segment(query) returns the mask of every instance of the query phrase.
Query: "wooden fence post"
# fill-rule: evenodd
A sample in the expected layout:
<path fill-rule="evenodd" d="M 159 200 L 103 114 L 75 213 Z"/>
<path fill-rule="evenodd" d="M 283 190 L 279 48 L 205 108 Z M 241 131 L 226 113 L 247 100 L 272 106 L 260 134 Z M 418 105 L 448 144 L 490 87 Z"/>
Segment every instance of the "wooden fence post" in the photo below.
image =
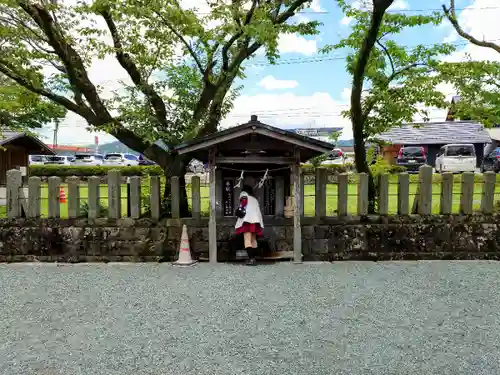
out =
<path fill-rule="evenodd" d="M 348 213 L 348 173 L 340 173 L 338 177 L 337 211 L 338 216 L 346 216 Z"/>
<path fill-rule="evenodd" d="M 20 189 L 22 186 L 22 176 L 21 171 L 15 169 L 7 171 L 7 184 L 6 188 L 7 210 L 7 217 L 10 219 L 21 217 Z"/>
<path fill-rule="evenodd" d="M 100 178 L 96 176 L 92 176 L 88 178 L 88 198 L 87 202 L 88 210 L 88 219 L 95 219 L 99 217 L 101 212 L 100 211 Z"/>
<path fill-rule="evenodd" d="M 68 218 L 75 218 L 79 217 L 80 195 L 79 177 L 74 176 L 67 179 L 68 186 Z"/>
<path fill-rule="evenodd" d="M 198 176 L 193 176 L 191 179 L 191 188 L 192 202 L 191 206 L 192 216 L 193 218 L 198 219 L 201 217 L 201 196 L 200 181 L 200 177 Z"/>
<path fill-rule="evenodd" d="M 130 190 L 130 197 L 128 197 L 130 204 L 130 217 L 136 219 L 140 218 L 141 214 L 141 204 L 142 206 L 141 197 L 141 181 L 140 177 L 136 176 L 131 176 L 129 182 Z"/>
<path fill-rule="evenodd" d="M 363 172 L 358 174 L 359 181 L 358 184 L 358 201 L 357 210 L 359 216 L 368 216 L 368 201 L 369 185 L 368 174 Z"/>
<path fill-rule="evenodd" d="M 48 218 L 60 218 L 60 192 L 61 178 L 56 176 L 48 177 Z"/>
<path fill-rule="evenodd" d="M 180 216 L 180 184 L 179 177 L 175 176 L 174 175 L 171 179 L 171 214 L 172 218 L 179 218 Z"/>
<path fill-rule="evenodd" d="M 29 177 L 28 184 L 28 211 L 27 216 L 31 218 L 36 218 L 40 217 L 41 209 L 40 205 L 41 203 L 40 198 L 41 200 L 41 181 L 40 177 L 34 177 Z"/>
<path fill-rule="evenodd" d="M 474 183 L 474 173 L 470 172 L 465 172 L 462 174 L 461 185 L 460 214 L 470 215 L 473 213 Z"/>
<path fill-rule="evenodd" d="M 379 175 L 378 193 L 379 193 L 378 205 L 380 215 L 388 215 L 389 205 L 389 176 L 386 172 Z"/>
<path fill-rule="evenodd" d="M 430 215 L 432 211 L 432 182 L 433 170 L 431 166 L 427 165 L 424 165 L 419 168 L 419 186 L 418 209 L 418 213 L 421 215 Z"/>
<path fill-rule="evenodd" d="M 121 173 L 116 170 L 112 170 L 108 172 L 108 218 L 115 219 L 121 219 Z"/>
<path fill-rule="evenodd" d="M 398 215 L 409 215 L 409 175 L 406 171 L 398 175 Z"/>
<path fill-rule="evenodd" d="M 454 177 L 452 172 L 446 172 L 441 175 L 441 185 L 440 208 L 440 215 L 449 215 L 452 213 L 453 197 L 453 179 Z"/>
<path fill-rule="evenodd" d="M 160 188 L 161 190 L 160 177 L 158 176 L 150 176 L 150 205 L 151 215 L 152 219 L 156 220 L 160 220 L 162 202 Z"/>
<path fill-rule="evenodd" d="M 496 183 L 496 173 L 491 171 L 483 173 L 484 180 L 481 203 L 481 212 L 484 214 L 489 214 L 493 213 L 494 207 L 494 198 Z"/>
<path fill-rule="evenodd" d="M 318 218 L 326 216 L 326 206 L 327 176 L 327 170 L 323 168 L 316 168 L 315 175 L 315 217 Z"/>

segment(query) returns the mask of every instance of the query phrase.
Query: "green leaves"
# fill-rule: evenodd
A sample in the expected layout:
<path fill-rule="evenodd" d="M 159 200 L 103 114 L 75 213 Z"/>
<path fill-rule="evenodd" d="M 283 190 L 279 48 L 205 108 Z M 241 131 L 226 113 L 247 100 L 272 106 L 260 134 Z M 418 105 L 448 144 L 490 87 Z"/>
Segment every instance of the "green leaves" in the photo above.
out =
<path fill-rule="evenodd" d="M 48 123 L 62 119 L 66 115 L 66 111 L 64 107 L 53 103 L 21 87 L 11 80 L 0 74 L 0 126 L 22 131 L 28 129 L 39 128 Z"/>
<path fill-rule="evenodd" d="M 467 61 L 458 63 L 444 63 L 439 66 L 439 71 L 442 79 L 453 86 L 457 90 L 460 100 L 453 105 L 453 118 L 458 119 L 458 118 L 475 120 L 487 126 L 492 126 L 500 123 L 500 63 L 487 61 Z"/>
<path fill-rule="evenodd" d="M 441 57 L 451 54 L 455 49 L 453 45 L 445 44 L 405 46 L 397 41 L 400 34 L 408 29 L 430 25 L 438 25 L 442 20 L 442 14 L 434 13 L 430 15 L 410 15 L 394 13 L 384 13 L 376 38 L 376 42 L 369 56 L 368 63 L 364 72 L 363 86 L 362 107 L 363 132 L 365 137 L 371 137 L 385 130 L 389 127 L 400 125 L 405 122 L 412 122 L 416 115 L 420 116 L 423 122 L 431 120 L 424 107 L 446 107 L 445 96 L 435 88 L 443 80 L 438 71 Z M 343 0 L 338 2 L 346 15 L 353 18 L 352 33 L 330 49 L 346 49 L 350 52 L 346 62 L 347 71 L 352 74 L 360 51 L 372 21 L 372 11 L 356 9 L 348 5 Z"/>
<path fill-rule="evenodd" d="M 319 22 L 292 23 L 291 18 L 309 2 L 305 0 L 291 0 L 264 2 L 253 0 L 215 0 L 208 2 L 209 10 L 187 9 L 176 0 L 126 0 L 119 2 L 107 0 L 79 1 L 71 5 L 65 2 L 30 2 L 22 0 L 0 0 L 0 71 L 23 89 L 63 106 L 86 119 L 91 129 L 107 131 L 130 147 L 142 153 L 159 137 L 171 147 L 187 139 L 215 131 L 221 119 L 227 114 L 239 92 L 233 85 L 236 78 L 244 76 L 242 64 L 254 55 L 259 48 L 264 48 L 270 62 L 279 57 L 278 44 L 279 35 L 285 33 L 316 34 Z M 96 59 L 114 59 L 128 77 L 121 88 L 108 90 L 106 83 L 98 85 L 90 79 L 89 69 Z M 149 156 L 165 162 L 155 154 Z"/>

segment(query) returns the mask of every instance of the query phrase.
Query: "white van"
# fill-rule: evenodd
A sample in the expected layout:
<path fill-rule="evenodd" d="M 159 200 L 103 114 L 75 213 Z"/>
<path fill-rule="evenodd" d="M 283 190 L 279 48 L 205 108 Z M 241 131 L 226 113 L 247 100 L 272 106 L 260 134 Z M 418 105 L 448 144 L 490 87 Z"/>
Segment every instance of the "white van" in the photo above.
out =
<path fill-rule="evenodd" d="M 139 165 L 139 161 L 138 156 L 132 154 L 126 153 L 109 153 L 105 155 L 103 163 L 104 166 L 135 166 Z"/>
<path fill-rule="evenodd" d="M 71 163 L 72 166 L 99 166 L 103 164 L 103 155 L 99 154 L 75 154 L 75 158 Z"/>
<path fill-rule="evenodd" d="M 437 155 L 436 162 L 436 171 L 440 173 L 445 172 L 475 172 L 477 163 L 474 145 L 472 144 L 449 144 L 442 147 Z"/>

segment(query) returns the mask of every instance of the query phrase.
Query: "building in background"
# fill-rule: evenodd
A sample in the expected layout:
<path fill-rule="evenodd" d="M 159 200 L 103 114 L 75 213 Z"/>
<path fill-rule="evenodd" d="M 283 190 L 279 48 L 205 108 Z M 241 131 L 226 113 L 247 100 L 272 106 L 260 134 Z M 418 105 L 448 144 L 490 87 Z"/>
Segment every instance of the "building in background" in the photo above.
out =
<path fill-rule="evenodd" d="M 0 151 L 0 185 L 5 185 L 7 171 L 11 169 L 20 169 L 27 178 L 29 174 L 28 166 L 29 164 L 29 155 L 53 155 L 56 153 L 39 139 L 31 135 L 26 133 L 6 130 L 2 130 L 0 138 L 0 145 L 2 148 Z"/>
<path fill-rule="evenodd" d="M 333 133 L 342 132 L 343 128 L 339 127 L 325 127 L 321 128 L 317 127 L 316 128 L 310 127 L 308 128 L 300 128 L 286 129 L 289 131 L 295 132 L 295 133 L 315 139 L 325 142 L 328 142 L 333 144 L 335 143 L 331 141 L 330 136 Z"/>
<path fill-rule="evenodd" d="M 46 146 L 52 150 L 53 150 L 55 154 L 65 156 L 71 156 L 75 154 L 76 153 L 89 153 L 94 152 L 94 149 L 89 147 L 80 146 L 76 146 L 58 145 L 49 144 Z"/>
<path fill-rule="evenodd" d="M 382 148 L 382 156 L 392 164 L 395 164 L 398 153 L 401 146 L 420 146 L 424 147 L 427 158 L 427 164 L 434 167 L 437 154 L 442 146 L 449 144 L 459 143 L 464 144 L 474 144 L 478 168 L 483 160 L 485 146 L 491 142 L 488 132 L 482 125 L 473 121 L 445 121 L 443 122 L 415 123 L 396 126 L 378 135 L 376 139 L 391 144 Z"/>

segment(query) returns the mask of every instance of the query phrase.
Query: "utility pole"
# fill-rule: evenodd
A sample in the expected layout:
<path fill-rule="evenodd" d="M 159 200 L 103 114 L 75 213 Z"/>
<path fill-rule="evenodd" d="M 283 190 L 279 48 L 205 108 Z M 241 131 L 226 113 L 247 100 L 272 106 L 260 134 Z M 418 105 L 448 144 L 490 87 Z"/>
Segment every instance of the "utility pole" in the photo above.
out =
<path fill-rule="evenodd" d="M 57 148 L 58 142 L 57 138 L 59 125 L 59 121 L 56 120 L 55 123 L 53 134 L 53 145 L 54 151 Z"/>

